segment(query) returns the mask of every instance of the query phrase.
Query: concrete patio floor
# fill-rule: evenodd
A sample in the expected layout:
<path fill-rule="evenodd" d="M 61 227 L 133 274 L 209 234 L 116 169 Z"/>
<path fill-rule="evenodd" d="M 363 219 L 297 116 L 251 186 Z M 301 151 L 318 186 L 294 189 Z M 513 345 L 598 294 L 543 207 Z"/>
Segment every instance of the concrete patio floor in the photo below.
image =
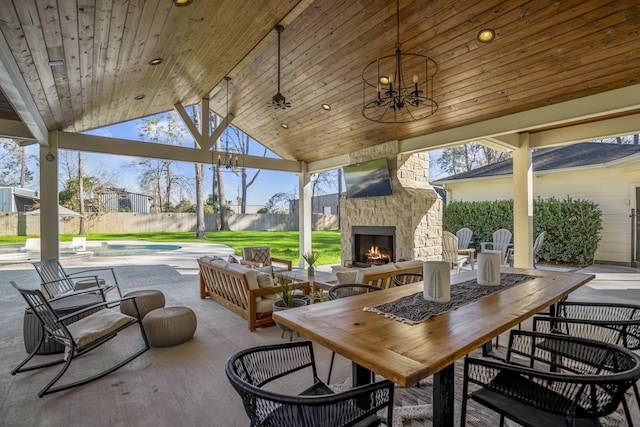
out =
<path fill-rule="evenodd" d="M 185 305 L 196 312 L 198 324 L 194 339 L 180 345 L 166 348 L 153 348 L 128 365 L 101 379 L 77 388 L 38 398 L 37 393 L 57 371 L 58 366 L 11 376 L 9 372 L 26 356 L 22 333 L 22 325 L 25 303 L 9 283 L 11 279 L 24 286 L 37 287 L 39 280 L 31 264 L 0 265 L 0 398 L 0 425 L 5 426 L 204 426 L 245 426 L 249 424 L 239 397 L 230 385 L 224 372 L 225 362 L 234 351 L 252 346 L 282 342 L 279 329 L 272 327 L 249 332 L 246 321 L 210 299 L 199 299 L 198 266 L 196 260 L 199 256 L 232 253 L 228 246 L 192 243 L 183 245 L 178 251 L 160 252 L 143 256 L 64 259 L 63 265 L 71 270 L 105 266 L 114 266 L 124 293 L 137 289 L 159 289 L 166 295 L 166 305 Z M 594 265 L 580 272 L 596 273 L 596 279 L 572 295 L 571 299 L 640 303 L 640 271 L 634 268 Z M 340 383 L 350 376 L 350 362 L 338 355 L 331 382 Z M 314 345 L 320 378 L 326 378 L 331 352 L 320 346 Z M 639 414 L 635 402 L 631 402 L 635 414 Z"/>

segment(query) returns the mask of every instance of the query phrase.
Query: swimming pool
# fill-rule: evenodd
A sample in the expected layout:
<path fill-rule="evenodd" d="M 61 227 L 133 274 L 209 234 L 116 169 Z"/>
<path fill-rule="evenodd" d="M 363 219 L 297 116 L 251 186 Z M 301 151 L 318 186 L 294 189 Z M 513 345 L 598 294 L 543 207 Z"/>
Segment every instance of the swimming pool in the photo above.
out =
<path fill-rule="evenodd" d="M 178 245 L 158 244 L 110 244 L 104 243 L 99 246 L 93 246 L 87 245 L 87 251 L 93 252 L 93 256 L 98 257 L 127 256 L 148 255 L 156 252 L 165 251 L 172 251 L 182 248 Z"/>
<path fill-rule="evenodd" d="M 91 245 L 89 241 L 86 247 L 86 251 L 71 251 L 67 248 L 61 248 L 59 254 L 60 258 L 77 257 L 87 257 L 91 256 L 100 257 L 133 256 L 148 255 L 156 252 L 177 250 L 182 247 L 178 245 L 162 244 L 111 244 L 104 242 L 101 244 Z M 17 245 L 0 245 L 0 264 L 29 261 L 29 262 L 40 260 L 40 251 L 22 251 L 23 245 Z"/>

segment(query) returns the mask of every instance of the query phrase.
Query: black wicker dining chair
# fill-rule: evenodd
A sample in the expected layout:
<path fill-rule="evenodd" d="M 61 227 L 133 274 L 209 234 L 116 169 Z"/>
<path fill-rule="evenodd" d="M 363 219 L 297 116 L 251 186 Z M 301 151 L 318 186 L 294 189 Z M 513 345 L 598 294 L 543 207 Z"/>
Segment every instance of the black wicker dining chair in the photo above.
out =
<path fill-rule="evenodd" d="M 625 348 L 608 343 L 563 335 L 511 330 L 506 361 L 502 363 L 487 359 L 465 358 L 461 426 L 465 425 L 467 404 L 470 399 L 500 414 L 500 426 L 504 425 L 505 417 L 527 427 L 563 427 L 577 425 L 599 425 L 596 420 L 613 412 L 622 403 L 629 414 L 624 394 L 640 376 L 640 356 Z"/>
<path fill-rule="evenodd" d="M 34 370 L 59 364 L 63 364 L 61 369 L 38 394 L 39 397 L 85 384 L 98 379 L 118 369 L 138 357 L 150 348 L 140 317 L 134 297 L 130 297 L 137 316 L 130 316 L 123 314 L 116 308 L 120 301 L 103 302 L 88 306 L 65 315 L 60 315 L 55 311 L 39 289 L 32 290 L 22 288 L 11 280 L 12 287 L 18 290 L 27 303 L 33 314 L 37 317 L 41 324 L 43 332 L 39 341 L 32 351 L 18 366 L 11 371 L 12 375 L 22 372 Z M 114 338 L 125 329 L 136 324 L 139 325 L 142 344 L 139 349 L 134 352 L 128 352 L 129 356 L 113 365 L 100 363 L 100 358 L 90 358 L 92 362 L 97 363 L 99 372 L 80 379 L 54 387 L 67 371 L 73 361 Z M 52 360 L 48 358 L 40 363 L 34 364 L 30 363 L 45 340 L 53 340 L 64 346 L 63 357 Z M 84 314 L 91 311 L 95 311 L 88 315 Z"/>
<path fill-rule="evenodd" d="M 631 350 L 640 350 L 640 305 L 617 303 L 583 302 L 574 302 L 564 301 L 558 303 L 557 313 L 558 317 L 536 316 L 533 320 L 533 330 L 544 333 L 555 333 L 584 338 L 594 339 L 621 346 Z M 640 407 L 640 393 L 635 382 L 633 388 L 637 404 Z"/>
<path fill-rule="evenodd" d="M 422 281 L 423 279 L 423 274 L 419 273 L 399 273 L 393 277 L 393 281 L 395 286 L 402 286 L 404 285 Z"/>
<path fill-rule="evenodd" d="M 333 300 L 376 291 L 383 290 L 380 287 L 366 284 L 341 284 L 331 287 L 328 292 L 329 299 Z M 332 371 L 335 358 L 335 352 L 332 352 L 329 369 L 328 371 L 327 382 L 329 384 L 331 379 Z M 373 372 L 372 374 L 372 381 L 373 379 Z"/>
<path fill-rule="evenodd" d="M 233 354 L 226 362 L 226 373 L 229 380 L 242 399 L 251 426 L 295 427 L 306 426 L 339 427 L 346 426 L 377 426 L 383 423 L 392 426 L 394 384 L 387 380 L 362 386 L 336 394 L 318 378 L 312 344 L 309 340 L 249 348 Z M 275 392 L 271 386 L 276 385 L 294 387 L 286 378 L 293 374 L 295 378 L 294 384 L 299 384 L 304 378 L 308 379 L 305 389 L 294 394 Z M 376 414 L 386 408 L 386 418 Z"/>

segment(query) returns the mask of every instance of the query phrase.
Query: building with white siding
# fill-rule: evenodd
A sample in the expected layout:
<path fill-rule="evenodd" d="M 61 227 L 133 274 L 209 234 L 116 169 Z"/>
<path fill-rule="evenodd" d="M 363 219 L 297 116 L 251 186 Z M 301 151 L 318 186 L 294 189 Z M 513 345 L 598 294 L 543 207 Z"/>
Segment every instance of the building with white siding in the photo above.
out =
<path fill-rule="evenodd" d="M 602 239 L 595 255 L 595 260 L 601 262 L 628 264 L 639 259 L 640 241 L 635 223 L 632 239 L 632 220 L 630 216 L 632 209 L 637 213 L 640 209 L 640 145 L 588 143 L 536 150 L 532 153 L 533 167 L 533 197 L 565 199 L 569 196 L 575 199 L 584 199 L 597 203 L 602 212 L 603 224 Z M 446 201 L 485 201 L 513 199 L 512 159 L 434 181 L 432 184 L 442 186 L 446 191 Z"/>

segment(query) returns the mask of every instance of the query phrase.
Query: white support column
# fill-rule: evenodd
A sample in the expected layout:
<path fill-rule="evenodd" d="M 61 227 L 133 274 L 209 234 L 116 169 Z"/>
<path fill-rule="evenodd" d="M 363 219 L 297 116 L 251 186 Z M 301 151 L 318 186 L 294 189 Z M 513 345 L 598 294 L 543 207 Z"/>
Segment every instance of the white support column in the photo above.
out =
<path fill-rule="evenodd" d="M 533 178 L 532 155 L 530 148 L 530 136 L 527 132 L 520 135 L 520 147 L 513 151 L 513 185 L 514 205 L 513 209 L 514 225 L 514 266 L 518 268 L 533 268 L 533 255 L 532 250 L 533 240 L 532 236 L 533 232 Z"/>
<path fill-rule="evenodd" d="M 307 171 L 307 163 L 301 163 L 302 172 L 298 174 L 299 178 L 299 246 L 300 254 L 307 252 L 311 252 L 312 248 L 312 220 L 311 197 L 311 186 L 310 175 Z M 299 266 L 304 267 L 304 259 L 300 255 L 299 262 Z"/>
<path fill-rule="evenodd" d="M 58 177 L 57 173 L 58 165 L 58 149 L 57 132 L 51 132 L 49 135 L 49 146 L 40 146 L 40 222 L 41 256 L 42 260 L 59 257 L 59 227 L 58 204 Z"/>

